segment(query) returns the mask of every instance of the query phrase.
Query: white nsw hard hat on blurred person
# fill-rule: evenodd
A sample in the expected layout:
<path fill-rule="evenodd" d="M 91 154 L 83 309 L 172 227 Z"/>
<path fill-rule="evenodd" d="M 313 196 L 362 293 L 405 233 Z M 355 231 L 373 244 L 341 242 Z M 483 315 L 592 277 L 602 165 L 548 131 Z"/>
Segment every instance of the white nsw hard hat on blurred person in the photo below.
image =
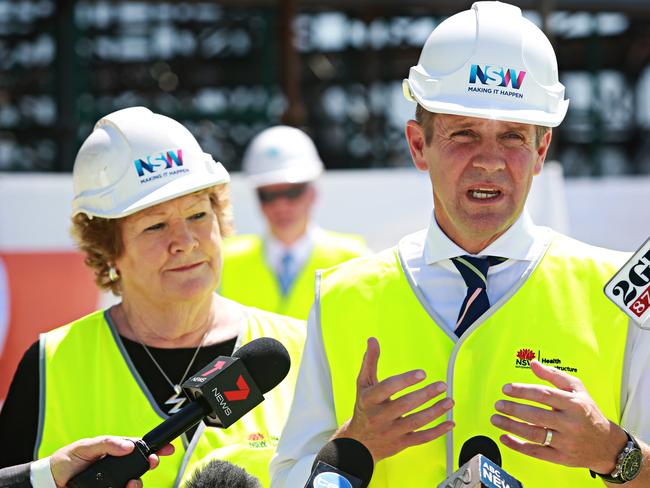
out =
<path fill-rule="evenodd" d="M 185 127 L 171 118 L 154 113 L 143 107 L 132 107 L 111 113 L 98 121 L 89 137 L 85 140 L 78 153 L 74 164 L 73 175 L 74 190 L 73 215 L 83 213 L 91 217 L 118 218 L 126 216 L 148 207 L 212 186 L 228 182 L 230 178 L 223 165 L 202 151 L 197 141 Z"/>
<path fill-rule="evenodd" d="M 251 183 L 255 187 L 286 183 L 302 183 L 312 181 L 318 178 L 323 171 L 323 164 L 313 142 L 308 135 L 299 129 L 287 126 L 276 126 L 265 130 L 256 136 L 248 146 L 243 159 L 242 168 Z"/>
<path fill-rule="evenodd" d="M 422 50 L 417 66 L 411 67 L 408 78 L 403 81 L 403 91 L 407 99 L 417 102 L 429 112 L 468 116 L 554 127 L 560 124 L 566 114 L 569 101 L 564 99 L 565 87 L 559 82 L 556 57 L 550 42 L 540 29 L 522 16 L 520 8 L 501 2 L 481 1 L 474 3 L 471 9 L 456 14 L 442 22 L 429 36 Z"/>

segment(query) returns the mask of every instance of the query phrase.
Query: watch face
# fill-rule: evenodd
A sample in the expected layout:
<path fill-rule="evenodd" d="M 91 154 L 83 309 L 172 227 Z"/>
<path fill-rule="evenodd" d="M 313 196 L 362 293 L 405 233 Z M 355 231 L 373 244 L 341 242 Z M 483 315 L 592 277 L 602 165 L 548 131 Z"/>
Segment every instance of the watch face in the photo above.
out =
<path fill-rule="evenodd" d="M 621 467 L 621 478 L 625 481 L 631 481 L 639 474 L 641 467 L 642 458 L 642 454 L 640 450 L 635 448 L 633 449 L 626 455 Z"/>

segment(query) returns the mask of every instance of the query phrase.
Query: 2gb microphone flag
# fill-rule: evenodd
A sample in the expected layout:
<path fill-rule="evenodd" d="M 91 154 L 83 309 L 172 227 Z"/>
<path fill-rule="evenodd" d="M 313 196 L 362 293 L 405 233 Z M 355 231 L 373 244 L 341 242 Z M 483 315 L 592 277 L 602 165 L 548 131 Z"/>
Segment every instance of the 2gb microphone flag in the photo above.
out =
<path fill-rule="evenodd" d="M 638 325 L 645 329 L 650 329 L 650 324 L 648 320 L 650 316 L 650 239 L 648 239 L 635 253 L 605 286 L 604 291 L 606 295 Z"/>

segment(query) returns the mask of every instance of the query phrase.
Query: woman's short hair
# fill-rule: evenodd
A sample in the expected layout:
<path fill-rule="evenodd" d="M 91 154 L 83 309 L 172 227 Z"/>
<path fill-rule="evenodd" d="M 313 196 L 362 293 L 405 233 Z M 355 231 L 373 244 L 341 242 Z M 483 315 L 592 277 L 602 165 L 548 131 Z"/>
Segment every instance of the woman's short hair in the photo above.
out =
<path fill-rule="evenodd" d="M 115 261 L 120 255 L 123 249 L 120 231 L 120 223 L 125 218 L 115 219 L 110 219 L 98 217 L 89 217 L 84 213 L 73 216 L 71 233 L 79 248 L 85 255 L 85 264 L 92 269 L 95 275 L 95 281 L 100 289 L 112 291 L 116 296 L 121 294 L 120 280 L 112 281 L 109 277 L 109 270 Z M 232 208 L 230 198 L 229 184 L 222 184 L 195 192 L 195 195 L 208 194 L 219 223 L 221 236 L 226 237 L 233 232 Z"/>

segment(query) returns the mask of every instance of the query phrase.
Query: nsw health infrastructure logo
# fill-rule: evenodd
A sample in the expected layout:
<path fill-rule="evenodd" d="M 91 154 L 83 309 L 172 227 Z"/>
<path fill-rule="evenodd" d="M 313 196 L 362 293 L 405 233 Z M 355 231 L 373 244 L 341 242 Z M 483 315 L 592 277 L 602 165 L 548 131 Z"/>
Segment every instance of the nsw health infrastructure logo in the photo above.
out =
<path fill-rule="evenodd" d="M 330 472 L 323 472 L 315 477 L 313 483 L 313 487 L 318 488 L 353 488 L 351 483 L 346 479 L 342 476 L 336 473 Z"/>

